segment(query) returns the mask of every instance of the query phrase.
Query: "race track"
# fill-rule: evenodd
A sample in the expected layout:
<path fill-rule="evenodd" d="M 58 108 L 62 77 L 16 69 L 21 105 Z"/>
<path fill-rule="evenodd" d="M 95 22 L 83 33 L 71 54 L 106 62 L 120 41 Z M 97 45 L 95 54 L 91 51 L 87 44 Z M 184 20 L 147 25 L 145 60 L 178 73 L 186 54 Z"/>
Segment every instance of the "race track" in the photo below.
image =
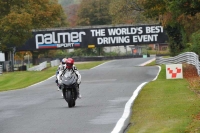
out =
<path fill-rule="evenodd" d="M 55 82 L 55 77 L 49 78 L 49 79 L 37 84 L 23 89 L 4 92 L 0 92 L 0 133 L 108 133 L 115 132 L 117 122 L 119 121 L 124 113 L 124 109 L 126 104 L 132 96 L 137 87 L 143 83 L 151 81 L 156 77 L 159 70 L 158 66 L 139 66 L 155 57 L 150 57 L 148 58 L 136 58 L 116 60 L 110 61 L 89 70 L 81 70 L 80 72 L 82 76 L 82 83 L 80 86 L 80 91 L 82 95 L 82 99 L 77 99 L 75 108 L 68 108 L 68 106 L 64 99 L 62 99 L 60 90 L 58 92 Z"/>

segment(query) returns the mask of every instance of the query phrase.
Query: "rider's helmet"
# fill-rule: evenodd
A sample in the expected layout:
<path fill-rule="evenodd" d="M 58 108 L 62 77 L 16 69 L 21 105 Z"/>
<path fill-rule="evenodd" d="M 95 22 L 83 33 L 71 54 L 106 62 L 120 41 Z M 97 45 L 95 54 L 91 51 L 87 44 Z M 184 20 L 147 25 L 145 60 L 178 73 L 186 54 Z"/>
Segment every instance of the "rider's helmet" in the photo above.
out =
<path fill-rule="evenodd" d="M 66 62 L 67 58 L 63 58 L 61 62 L 62 62 L 62 65 L 66 64 Z"/>
<path fill-rule="evenodd" d="M 74 63 L 74 60 L 72 58 L 68 58 L 66 61 L 66 67 L 69 69 L 71 69 Z"/>

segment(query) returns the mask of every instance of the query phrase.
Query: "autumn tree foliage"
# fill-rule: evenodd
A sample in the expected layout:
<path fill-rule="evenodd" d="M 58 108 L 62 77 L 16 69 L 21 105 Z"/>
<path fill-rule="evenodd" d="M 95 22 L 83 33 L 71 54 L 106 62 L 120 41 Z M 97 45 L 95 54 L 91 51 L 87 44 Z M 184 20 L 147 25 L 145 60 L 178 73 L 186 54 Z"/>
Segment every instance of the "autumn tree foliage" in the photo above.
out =
<path fill-rule="evenodd" d="M 102 25 L 111 24 L 111 17 L 109 13 L 109 8 L 110 0 L 82 0 L 80 4 L 80 7 L 77 14 L 78 16 L 78 20 L 77 24 L 81 26 L 98 25 Z"/>
<path fill-rule="evenodd" d="M 62 6 L 66 6 L 74 3 L 74 0 L 58 0 L 58 1 Z"/>
<path fill-rule="evenodd" d="M 200 27 L 199 22 L 200 16 L 199 18 L 200 9 L 199 4 L 200 6 L 200 0 L 153 0 L 155 1 L 149 0 L 140 0 L 141 4 L 144 8 L 144 14 L 146 17 L 155 18 L 157 17 L 160 21 L 161 24 L 165 27 L 169 37 L 170 47 L 171 53 L 172 55 L 176 55 L 182 52 L 186 49 L 186 44 L 188 41 L 189 43 L 191 38 L 191 34 L 199 30 Z"/>
<path fill-rule="evenodd" d="M 142 0 L 111 0 L 110 6 L 109 8 L 109 12 L 112 17 L 112 23 L 115 24 L 153 24 L 158 23 L 157 19 L 150 18 L 145 16 L 144 13 L 145 9 L 143 5 L 142 4 Z"/>
<path fill-rule="evenodd" d="M 134 6 L 131 4 L 134 4 L 130 1 L 124 0 L 111 0 L 109 11 L 110 14 L 112 18 L 112 23 L 115 24 L 130 24 L 137 23 L 141 17 L 141 14 L 140 13 L 143 9 L 138 6 L 136 2 L 134 5 L 135 5 L 135 9 Z"/>
<path fill-rule="evenodd" d="M 58 2 L 57 0 L 1 0 L 0 3 L 0 50 L 2 51 L 6 50 L 9 47 L 13 47 L 20 46 L 24 44 L 26 40 L 32 36 L 32 30 L 35 29 L 58 27 L 62 26 L 66 24 L 66 19 L 65 15 L 61 6 Z"/>
<path fill-rule="evenodd" d="M 62 6 L 64 11 L 67 16 L 67 20 L 68 24 L 69 27 L 73 27 L 77 26 L 77 18 L 78 20 L 77 12 L 80 7 L 80 4 L 82 0 L 58 0 L 58 1 Z"/>
<path fill-rule="evenodd" d="M 17 60 L 20 60 L 22 65 L 23 63 L 24 65 L 24 61 L 25 57 L 24 59 L 25 56 L 30 56 L 28 57 L 30 61 L 30 57 L 32 56 L 32 53 L 29 51 L 19 51 L 21 52 L 17 52 L 14 57 L 16 61 Z"/>
<path fill-rule="evenodd" d="M 80 6 L 79 4 L 69 4 L 71 5 L 63 6 L 63 8 L 67 16 L 67 20 L 69 27 L 76 27 L 77 25 L 77 18 L 78 20 L 77 12 Z"/>
<path fill-rule="evenodd" d="M 83 0 L 58 0 L 59 3 L 64 7 L 71 5 L 77 4 L 81 2 Z"/>

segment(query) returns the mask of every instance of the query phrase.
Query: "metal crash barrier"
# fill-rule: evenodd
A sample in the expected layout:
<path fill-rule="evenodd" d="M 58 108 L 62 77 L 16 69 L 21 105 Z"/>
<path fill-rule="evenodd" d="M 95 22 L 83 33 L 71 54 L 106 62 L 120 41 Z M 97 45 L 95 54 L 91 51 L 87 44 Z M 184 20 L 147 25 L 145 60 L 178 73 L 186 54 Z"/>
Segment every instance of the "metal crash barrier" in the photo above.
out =
<path fill-rule="evenodd" d="M 191 52 L 187 52 L 180 54 L 176 56 L 167 58 L 160 57 L 156 57 L 156 64 L 173 64 L 186 63 L 194 65 L 196 67 L 199 77 L 200 75 L 200 68 L 199 55 L 195 54 L 197 53 Z"/>
<path fill-rule="evenodd" d="M 4 74 L 3 73 L 3 67 L 4 66 L 0 65 L 0 75 Z"/>

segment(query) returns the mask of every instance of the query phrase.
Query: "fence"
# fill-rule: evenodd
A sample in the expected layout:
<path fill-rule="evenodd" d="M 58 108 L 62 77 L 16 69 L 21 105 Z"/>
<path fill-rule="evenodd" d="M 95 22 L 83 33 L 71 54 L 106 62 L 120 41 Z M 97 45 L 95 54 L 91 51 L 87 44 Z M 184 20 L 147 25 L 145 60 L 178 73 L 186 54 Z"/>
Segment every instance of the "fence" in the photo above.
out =
<path fill-rule="evenodd" d="M 156 57 L 156 64 L 171 64 L 186 63 L 191 64 L 195 66 L 197 70 L 199 76 L 200 74 L 200 66 L 199 57 L 196 53 L 192 52 L 186 52 L 181 54 L 180 54 L 174 57 L 166 58 L 160 57 Z"/>
<path fill-rule="evenodd" d="M 3 73 L 3 67 L 4 66 L 0 65 L 0 75 L 4 74 Z"/>

